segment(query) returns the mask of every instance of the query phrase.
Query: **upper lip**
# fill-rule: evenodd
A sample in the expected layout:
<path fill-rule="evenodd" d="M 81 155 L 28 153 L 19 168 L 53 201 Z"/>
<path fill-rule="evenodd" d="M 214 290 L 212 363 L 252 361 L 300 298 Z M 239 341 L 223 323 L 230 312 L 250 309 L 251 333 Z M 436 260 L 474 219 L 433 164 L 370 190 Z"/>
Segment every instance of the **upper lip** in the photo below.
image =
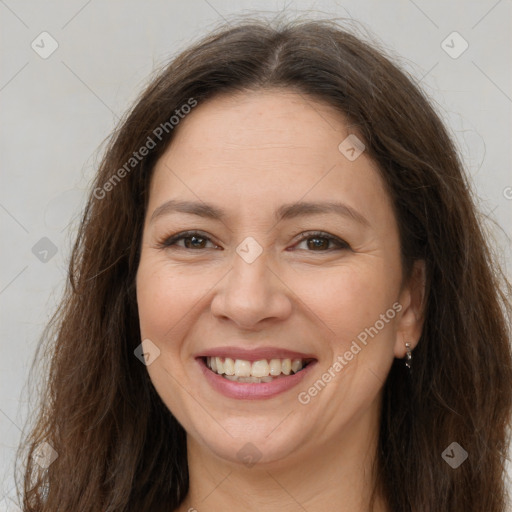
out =
<path fill-rule="evenodd" d="M 253 362 L 258 360 L 283 359 L 316 359 L 315 355 L 293 351 L 277 347 L 264 347 L 251 349 L 229 346 L 206 349 L 195 355 L 195 358 L 212 357 L 220 357 L 245 360 Z"/>

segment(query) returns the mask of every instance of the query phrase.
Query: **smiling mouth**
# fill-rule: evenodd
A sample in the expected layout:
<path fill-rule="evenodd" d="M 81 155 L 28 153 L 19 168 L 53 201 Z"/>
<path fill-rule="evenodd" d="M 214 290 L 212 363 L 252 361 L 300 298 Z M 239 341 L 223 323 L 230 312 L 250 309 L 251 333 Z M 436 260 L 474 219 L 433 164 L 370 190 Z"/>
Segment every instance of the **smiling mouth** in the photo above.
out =
<path fill-rule="evenodd" d="M 305 359 L 292 359 L 288 358 L 278 359 L 262 359 L 255 361 L 218 357 L 203 357 L 202 359 L 206 367 L 215 374 L 219 375 L 228 380 L 241 383 L 268 383 L 298 373 L 315 360 L 311 358 Z"/>

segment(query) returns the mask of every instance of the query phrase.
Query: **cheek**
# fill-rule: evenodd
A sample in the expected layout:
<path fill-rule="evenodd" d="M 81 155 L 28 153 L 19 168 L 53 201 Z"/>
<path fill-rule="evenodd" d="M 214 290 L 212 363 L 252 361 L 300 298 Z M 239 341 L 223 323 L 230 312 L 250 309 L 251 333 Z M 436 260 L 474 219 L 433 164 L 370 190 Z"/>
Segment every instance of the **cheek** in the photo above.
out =
<path fill-rule="evenodd" d="M 184 319 L 192 307 L 196 298 L 194 292 L 196 283 L 189 277 L 184 277 L 178 272 L 157 261 L 152 261 L 148 258 L 142 259 L 137 275 L 137 298 L 140 324 L 143 337 L 154 338 L 160 344 L 164 342 L 167 336 L 173 336 L 173 328 L 179 324 L 180 320 Z"/>
<path fill-rule="evenodd" d="M 172 264 L 160 255 L 142 255 L 137 275 L 137 297 L 141 336 L 154 340 L 163 352 L 176 352 L 185 347 L 181 342 L 194 329 L 197 322 L 197 315 L 201 312 L 209 298 L 212 287 L 220 278 L 216 272 L 209 272 L 199 268 L 196 269 L 187 264 L 180 265 Z"/>
<path fill-rule="evenodd" d="M 399 284 L 396 280 L 396 269 L 388 267 L 379 258 L 370 257 L 353 264 L 335 268 L 330 273 L 322 273 L 322 279 L 318 279 L 314 288 L 310 279 L 299 280 L 301 288 L 298 294 L 308 294 L 304 301 L 320 320 L 316 322 L 327 335 L 319 334 L 326 347 L 325 357 L 319 373 L 323 373 L 321 380 L 328 383 L 311 403 L 314 408 L 335 426 L 346 421 L 354 414 L 359 414 L 373 403 L 385 380 L 394 356 L 393 351 L 395 336 L 396 301 Z M 324 404 L 329 404 L 327 411 Z"/>
<path fill-rule="evenodd" d="M 186 403 L 180 393 L 181 386 L 177 383 L 185 380 L 185 372 L 182 362 L 182 353 L 185 347 L 183 342 L 194 321 L 194 309 L 207 288 L 201 281 L 199 276 L 191 276 L 176 267 L 172 268 L 168 263 L 157 258 L 146 257 L 142 255 L 138 271 L 136 283 L 138 310 L 141 334 L 141 339 L 150 339 L 160 350 L 159 356 L 147 368 L 152 383 L 169 410 L 178 411 L 185 409 Z"/>
<path fill-rule="evenodd" d="M 298 297 L 302 300 L 321 322 L 316 322 L 323 327 L 326 335 L 340 347 L 332 347 L 342 349 L 368 327 L 373 326 L 386 311 L 391 308 L 396 298 L 397 284 L 391 280 L 391 268 L 386 273 L 378 260 L 369 257 L 366 261 L 362 261 L 358 264 L 337 267 L 307 276 L 303 276 L 299 279 L 295 278 L 293 288 Z"/>

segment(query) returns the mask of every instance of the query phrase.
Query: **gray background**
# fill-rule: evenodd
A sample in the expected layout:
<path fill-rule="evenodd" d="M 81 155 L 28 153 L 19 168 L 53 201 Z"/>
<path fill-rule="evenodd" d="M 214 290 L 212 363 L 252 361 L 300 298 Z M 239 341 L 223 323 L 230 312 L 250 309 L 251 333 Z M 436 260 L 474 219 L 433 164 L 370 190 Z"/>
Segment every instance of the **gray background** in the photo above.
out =
<path fill-rule="evenodd" d="M 300 1 L 294 2 L 264 1 L 191 0 L 186 2 L 97 0 L 50 1 L 0 0 L 0 36 L 1 40 L 0 81 L 2 174 L 0 192 L 0 223 L 2 240 L 0 286 L 1 343 L 0 374 L 0 511 L 17 509 L 10 497 L 14 496 L 12 470 L 15 450 L 34 399 L 27 386 L 27 376 L 41 332 L 57 302 L 64 283 L 70 248 L 87 188 L 101 154 L 102 143 L 145 84 L 154 69 L 220 22 L 246 12 L 271 17 L 284 10 L 290 18 L 298 14 L 314 18 L 346 17 L 354 19 L 396 57 L 430 95 L 457 142 L 478 197 L 478 204 L 510 277 L 510 247 L 512 196 L 511 155 L 511 32 L 512 9 L 511 0 L 445 1 Z M 59 45 L 55 52 L 44 59 L 30 46 L 34 40 L 40 53 L 51 49 L 49 36 L 39 36 L 45 30 Z M 465 42 L 457 36 L 445 39 L 456 30 L 470 46 L 459 57 L 453 58 Z"/>

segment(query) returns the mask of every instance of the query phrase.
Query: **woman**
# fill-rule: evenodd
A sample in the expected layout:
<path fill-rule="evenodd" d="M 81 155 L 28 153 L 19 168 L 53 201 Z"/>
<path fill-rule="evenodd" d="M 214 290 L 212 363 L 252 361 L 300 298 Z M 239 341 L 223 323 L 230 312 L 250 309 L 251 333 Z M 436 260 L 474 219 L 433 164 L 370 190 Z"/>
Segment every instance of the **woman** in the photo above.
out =
<path fill-rule="evenodd" d="M 506 500 L 504 468 L 510 423 L 512 362 L 506 320 L 508 283 L 497 272 L 477 219 L 466 177 L 449 136 L 427 100 L 406 75 L 377 50 L 330 22 L 305 22 L 270 27 L 266 22 L 250 22 L 224 28 L 181 54 L 149 85 L 112 139 L 95 180 L 71 258 L 68 289 L 48 334 L 52 357 L 46 394 L 30 439 L 22 500 L 26 511 L 282 510 L 504 512 Z"/>

